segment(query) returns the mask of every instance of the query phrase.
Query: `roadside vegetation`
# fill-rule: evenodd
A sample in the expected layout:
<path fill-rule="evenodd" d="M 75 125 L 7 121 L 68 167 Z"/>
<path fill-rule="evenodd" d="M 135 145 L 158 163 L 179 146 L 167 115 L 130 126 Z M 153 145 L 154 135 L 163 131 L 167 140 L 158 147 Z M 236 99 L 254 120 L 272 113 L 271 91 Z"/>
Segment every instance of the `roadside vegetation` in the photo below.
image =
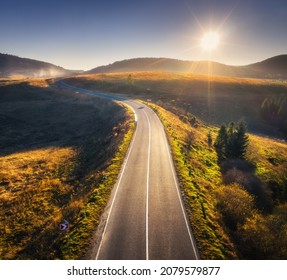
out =
<path fill-rule="evenodd" d="M 111 190 L 115 182 L 134 130 L 134 124 L 129 110 L 113 102 L 57 88 L 51 80 L 38 79 L 28 80 L 17 80 L 1 79 L 0 84 L 0 223 L 0 259 L 78 259 L 83 257 L 98 223 L 101 214 L 107 202 Z M 68 230 L 60 231 L 60 224 L 67 220 L 70 226 Z"/>
<path fill-rule="evenodd" d="M 184 200 L 192 227 L 202 259 L 233 259 L 237 258 L 236 250 L 232 242 L 222 224 L 221 214 L 217 211 L 214 193 L 215 189 L 222 184 L 221 174 L 220 169 L 217 163 L 217 157 L 215 149 L 208 145 L 207 136 L 209 132 L 214 139 L 215 129 L 211 130 L 197 119 L 195 126 L 191 126 L 189 122 L 189 118 L 185 116 L 177 116 L 166 110 L 149 102 L 148 104 L 159 116 L 165 127 L 170 144 L 180 185 L 184 195 Z"/>
<path fill-rule="evenodd" d="M 215 141 L 220 137 L 220 130 L 205 124 L 198 119 L 191 121 L 193 117 L 187 117 L 181 114 L 175 115 L 156 105 L 149 104 L 158 114 L 165 126 L 172 150 L 181 187 L 184 192 L 184 199 L 189 215 L 191 224 L 203 259 L 286 259 L 287 255 L 286 244 L 287 240 L 286 229 L 286 216 L 284 212 L 286 207 L 287 167 L 287 144 L 248 134 L 249 144 L 247 146 L 246 138 L 242 137 L 246 152 L 240 154 L 236 153 L 223 157 L 218 155 L 218 143 L 212 146 L 210 138 Z M 240 135 L 241 125 L 240 122 L 236 131 Z M 238 144 L 230 150 L 236 151 L 236 147 L 243 147 Z M 229 134 L 231 128 L 229 124 Z"/>
<path fill-rule="evenodd" d="M 95 90 L 118 92 L 128 97 L 149 100 L 147 104 L 157 112 L 165 127 L 172 151 L 175 164 L 186 207 L 202 259 L 287 259 L 286 215 L 287 191 L 287 146 L 284 141 L 247 134 L 245 132 L 257 132 L 273 137 L 286 138 L 284 132 L 274 125 L 274 120 L 282 122 L 287 88 L 285 83 L 276 81 L 217 77 L 209 77 L 201 75 L 159 72 L 135 72 L 131 73 L 117 73 L 83 76 L 71 79 L 69 83 Z"/>

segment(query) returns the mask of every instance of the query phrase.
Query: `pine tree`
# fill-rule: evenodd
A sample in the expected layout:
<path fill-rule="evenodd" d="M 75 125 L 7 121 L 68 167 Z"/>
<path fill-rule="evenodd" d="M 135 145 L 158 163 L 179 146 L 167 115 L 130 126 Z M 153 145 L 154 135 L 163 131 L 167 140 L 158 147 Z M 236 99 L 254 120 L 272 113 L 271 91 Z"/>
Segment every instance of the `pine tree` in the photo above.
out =
<path fill-rule="evenodd" d="M 246 125 L 244 121 L 240 121 L 236 126 L 232 121 L 229 125 L 227 130 L 225 125 L 222 125 L 220 129 L 214 145 L 218 154 L 219 160 L 223 160 L 227 158 L 244 158 L 246 154 L 247 149 L 249 140 L 248 141 L 247 130 Z"/>
<path fill-rule="evenodd" d="M 211 133 L 209 130 L 207 137 L 207 142 L 209 147 L 213 146 L 212 145 L 213 140 L 212 137 Z"/>
<path fill-rule="evenodd" d="M 220 129 L 214 145 L 218 154 L 219 159 L 222 160 L 226 158 L 226 150 L 228 138 L 227 130 L 225 125 L 222 125 Z"/>
<path fill-rule="evenodd" d="M 237 133 L 235 124 L 232 122 L 231 122 L 228 127 L 227 134 L 227 135 L 226 154 L 227 158 L 236 158 L 237 156 L 236 150 L 237 144 Z"/>
<path fill-rule="evenodd" d="M 244 158 L 246 154 L 249 141 L 247 134 L 247 129 L 246 124 L 243 120 L 239 122 L 237 132 L 237 138 L 236 153 L 236 157 L 240 158 Z"/>

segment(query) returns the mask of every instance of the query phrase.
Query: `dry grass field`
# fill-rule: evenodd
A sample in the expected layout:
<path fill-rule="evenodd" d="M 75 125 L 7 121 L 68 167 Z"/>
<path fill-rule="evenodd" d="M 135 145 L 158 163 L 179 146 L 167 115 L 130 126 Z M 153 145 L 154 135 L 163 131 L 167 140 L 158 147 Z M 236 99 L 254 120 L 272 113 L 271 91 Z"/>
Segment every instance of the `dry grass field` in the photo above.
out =
<path fill-rule="evenodd" d="M 0 259 L 75 259 L 80 258 L 84 255 L 91 236 L 95 229 L 116 179 L 132 135 L 133 125 L 128 111 L 121 106 L 112 102 L 89 96 L 60 89 L 52 85 L 53 81 L 41 79 L 25 80 L 2 80 L 0 82 L 0 237 Z M 60 231 L 59 226 L 66 219 L 70 224 L 69 231 Z"/>

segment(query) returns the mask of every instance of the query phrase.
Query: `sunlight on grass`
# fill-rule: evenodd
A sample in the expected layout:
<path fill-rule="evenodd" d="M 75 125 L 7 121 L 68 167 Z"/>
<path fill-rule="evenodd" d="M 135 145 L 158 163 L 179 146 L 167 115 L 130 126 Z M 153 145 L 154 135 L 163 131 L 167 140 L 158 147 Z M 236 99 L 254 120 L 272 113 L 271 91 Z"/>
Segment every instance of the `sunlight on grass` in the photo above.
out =
<path fill-rule="evenodd" d="M 13 259 L 18 258 L 18 254 L 28 246 L 35 241 L 36 235 L 46 231 L 54 231 L 53 236 L 60 234 L 58 231 L 58 224 L 63 218 L 62 204 L 63 198 L 72 195 L 72 186 L 65 183 L 66 176 L 76 152 L 69 148 L 48 148 L 44 149 L 24 152 L 2 157 L 0 159 L 0 185 L 2 186 L 0 196 L 0 219 L 2 224 L 0 238 L 0 257 L 6 259 Z M 68 209 L 73 205 L 67 205 Z M 35 249 L 36 251 L 42 248 Z"/>
<path fill-rule="evenodd" d="M 0 122 L 3 127 L 0 144 L 1 149 L 0 166 L 0 259 L 79 259 L 85 255 L 119 172 L 134 131 L 133 113 L 119 105 L 113 102 L 66 90 L 59 89 L 56 85 L 50 86 L 53 80 L 37 79 L 27 79 L 23 80 L 1 79 L 0 83 L 1 115 Z M 59 225 L 65 218 L 70 224 L 69 230 L 61 231 Z"/>
<path fill-rule="evenodd" d="M 273 140 L 266 138 L 255 136 L 250 136 L 251 142 L 248 152 L 248 158 L 252 163 L 256 165 L 256 174 L 260 177 L 264 184 L 272 188 L 276 188 L 278 192 L 282 191 L 282 195 L 287 196 L 287 190 L 283 191 L 283 189 L 279 187 L 287 184 L 287 144 L 283 142 L 277 142 Z"/>
<path fill-rule="evenodd" d="M 121 142 L 117 152 L 108 164 L 107 170 L 99 171 L 95 170 L 90 173 L 81 181 L 76 181 L 73 177 L 73 171 L 77 165 L 78 155 L 76 151 L 71 148 L 50 148 L 18 153 L 0 158 L 0 185 L 2 186 L 0 194 L 0 219 L 2 226 L 0 232 L 0 259 L 29 259 L 33 256 L 38 259 L 52 259 L 56 258 L 67 259 L 77 259 L 85 254 L 104 208 L 109 198 L 110 193 L 115 183 L 134 131 L 134 125 L 130 118 L 122 127 Z M 59 231 L 59 224 L 65 219 L 72 223 L 69 232 L 63 232 Z M 87 186 L 92 191 L 85 194 Z M 47 244 L 49 244 L 49 253 L 47 254 Z"/>
<path fill-rule="evenodd" d="M 77 259 L 80 257 L 85 257 L 89 258 L 89 250 L 92 238 L 99 224 L 101 216 L 105 208 L 113 188 L 117 180 L 119 174 L 135 129 L 135 125 L 132 119 L 133 114 L 129 108 L 128 110 L 129 117 L 124 125 L 125 129 L 122 135 L 122 139 L 114 156 L 109 162 L 108 167 L 103 172 L 99 172 L 91 175 L 91 177 L 87 179 L 88 181 L 92 180 L 94 187 L 89 195 L 88 201 L 87 201 L 76 219 L 74 228 L 67 234 L 63 249 L 64 259 Z"/>
<path fill-rule="evenodd" d="M 236 179 L 244 183 L 248 182 L 248 186 L 236 183 L 229 185 L 225 185 L 222 179 L 227 180 L 227 176 L 220 167 L 214 147 L 208 145 L 207 136 L 210 131 L 212 139 L 215 139 L 217 129 L 199 122 L 193 127 L 188 119 L 181 115 L 179 117 L 154 104 L 148 103 L 155 110 L 164 124 L 171 147 L 180 185 L 184 193 L 184 199 L 189 215 L 190 221 L 201 255 L 202 259 L 217 259 L 252 258 L 251 254 L 244 244 L 242 238 L 237 237 L 234 241 L 237 227 L 242 231 L 246 239 L 251 238 L 253 231 L 247 231 L 251 226 L 249 218 L 253 215 L 260 215 L 262 224 L 270 231 L 275 219 L 282 223 L 281 210 L 286 206 L 287 182 L 287 144 L 266 138 L 250 135 L 250 143 L 246 158 L 247 162 L 256 167 L 254 177 L 249 173 L 234 169 L 234 176 L 240 176 Z M 273 215 L 263 215 L 257 207 L 271 202 L 267 189 L 273 193 L 275 206 Z M 284 250 L 274 251 L 269 248 L 264 258 L 284 258 Z M 284 234 L 283 228 L 279 228 L 277 234 Z M 260 243 L 256 243 L 259 253 L 262 249 Z M 276 236 L 271 233 L 268 243 L 272 240 Z M 259 185 L 258 181 L 254 181 L 256 176 L 264 185 Z M 260 226 L 259 221 L 256 228 L 260 233 Z M 254 252 L 255 258 L 259 257 Z M 248 192 L 254 192 L 256 196 Z M 251 189 L 257 187 L 259 189 Z"/>
<path fill-rule="evenodd" d="M 117 93 L 134 99 L 151 100 L 148 104 L 157 112 L 165 127 L 171 148 L 180 184 L 192 227 L 202 259 L 231 259 L 274 258 L 284 258 L 285 250 L 273 250 L 261 246 L 259 237 L 263 232 L 259 229 L 264 226 L 269 232 L 273 227 L 277 229 L 278 233 L 270 234 L 268 244 L 279 236 L 284 236 L 284 227 L 279 226 L 284 222 L 284 216 L 280 214 L 286 207 L 287 187 L 286 166 L 287 156 L 287 146 L 284 142 L 257 136 L 249 134 L 250 142 L 245 159 L 232 159 L 222 162 L 218 159 L 216 151 L 213 145 L 216 138 L 219 126 L 223 123 L 227 124 L 232 121 L 238 121 L 244 117 L 250 132 L 260 133 L 283 139 L 286 135 L 266 123 L 262 118 L 260 108 L 265 98 L 270 98 L 286 94 L 286 83 L 272 80 L 234 78 L 195 74 L 160 72 L 128 72 L 90 75 L 69 79 L 70 83 L 91 89 Z M 222 200 L 231 193 L 235 202 L 245 198 L 245 203 L 239 204 L 236 208 Z M 251 223 L 249 218 L 253 215 L 259 218 L 255 223 Z M 248 240 L 253 247 L 245 245 L 244 240 Z M 234 219 L 230 220 L 230 213 L 235 212 Z M 256 234 L 250 229 L 256 225 Z M 252 237 L 257 238 L 259 242 L 253 241 Z M 211 136 L 211 144 L 207 135 Z M 285 239 L 277 243 L 284 243 Z"/>
<path fill-rule="evenodd" d="M 204 126 L 196 129 L 191 127 L 189 124 L 183 122 L 175 115 L 154 104 L 147 104 L 156 111 L 163 123 L 166 129 L 174 160 L 181 188 L 184 192 L 184 201 L 186 205 L 192 227 L 201 255 L 202 259 L 231 259 L 236 258 L 236 251 L 232 243 L 222 227 L 221 222 L 221 217 L 216 208 L 216 202 L 213 191 L 222 184 L 220 170 L 217 164 L 217 156 L 214 150 L 208 147 L 206 138 L 209 128 Z M 193 141 L 188 144 L 188 133 L 193 133 Z"/>

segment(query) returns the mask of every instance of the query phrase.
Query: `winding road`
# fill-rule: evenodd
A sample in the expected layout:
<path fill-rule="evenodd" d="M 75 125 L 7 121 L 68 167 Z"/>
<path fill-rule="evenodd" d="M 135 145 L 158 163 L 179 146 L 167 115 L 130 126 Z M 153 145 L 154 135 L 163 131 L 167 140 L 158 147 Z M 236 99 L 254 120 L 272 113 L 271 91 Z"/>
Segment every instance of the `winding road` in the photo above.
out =
<path fill-rule="evenodd" d="M 66 84 L 62 81 L 57 81 L 59 86 L 76 91 L 119 101 L 133 109 L 137 123 L 136 130 L 117 182 L 114 188 L 97 232 L 97 237 L 91 252 L 90 259 L 113 260 L 183 260 L 200 259 L 196 246 L 185 211 L 180 192 L 170 150 L 163 126 L 161 122 L 153 110 L 139 102 L 108 94 L 95 92 L 88 90 L 74 87 Z"/>

